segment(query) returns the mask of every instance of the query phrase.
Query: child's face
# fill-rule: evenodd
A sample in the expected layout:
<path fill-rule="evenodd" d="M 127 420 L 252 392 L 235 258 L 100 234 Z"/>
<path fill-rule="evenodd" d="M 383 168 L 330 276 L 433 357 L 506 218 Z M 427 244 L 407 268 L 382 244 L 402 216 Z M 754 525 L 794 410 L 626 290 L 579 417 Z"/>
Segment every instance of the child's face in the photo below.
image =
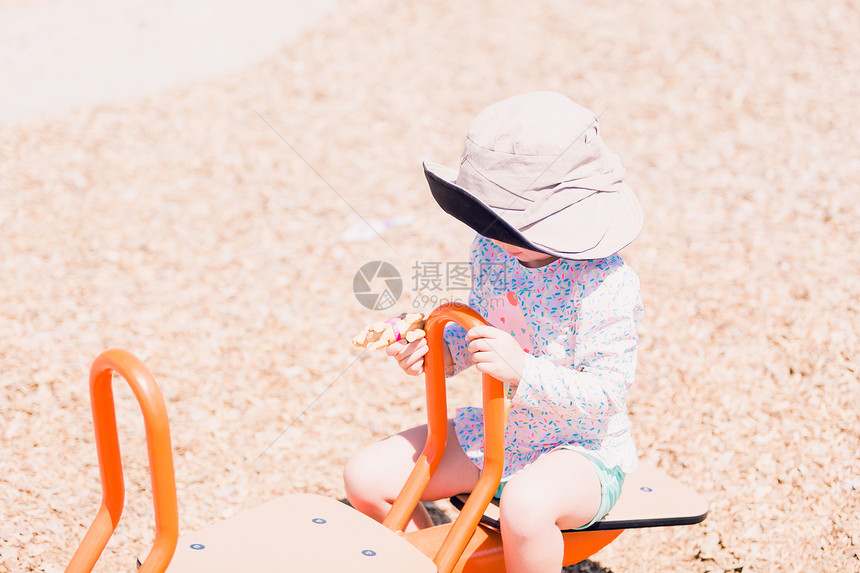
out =
<path fill-rule="evenodd" d="M 557 260 L 557 257 L 552 256 L 545 253 L 526 249 L 491 239 L 493 242 L 508 254 L 515 258 L 523 265 L 530 268 L 536 268 L 544 266 Z"/>

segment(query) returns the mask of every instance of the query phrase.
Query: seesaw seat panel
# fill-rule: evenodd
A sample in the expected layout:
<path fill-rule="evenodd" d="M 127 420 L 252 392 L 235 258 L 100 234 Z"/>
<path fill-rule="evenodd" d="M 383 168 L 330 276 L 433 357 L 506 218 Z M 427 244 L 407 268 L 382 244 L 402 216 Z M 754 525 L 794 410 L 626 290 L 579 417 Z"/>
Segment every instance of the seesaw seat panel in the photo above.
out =
<path fill-rule="evenodd" d="M 695 524 L 704 520 L 708 512 L 708 502 L 704 497 L 647 463 L 640 463 L 639 468 L 627 476 L 620 496 L 615 506 L 605 517 L 583 531 L 608 530 Z M 498 500 L 494 499 L 481 521 L 486 526 L 499 529 L 499 513 Z M 462 495 L 451 499 L 452 504 L 460 510 L 468 496 Z"/>
<path fill-rule="evenodd" d="M 436 568 L 432 561 L 404 539 L 363 514 L 336 500 L 311 494 L 293 494 L 277 499 L 196 532 L 180 537 L 174 558 L 167 569 L 168 573 L 230 572 L 251 571 L 258 573 L 293 571 L 324 573 L 364 573 L 402 572 L 435 573 Z"/>

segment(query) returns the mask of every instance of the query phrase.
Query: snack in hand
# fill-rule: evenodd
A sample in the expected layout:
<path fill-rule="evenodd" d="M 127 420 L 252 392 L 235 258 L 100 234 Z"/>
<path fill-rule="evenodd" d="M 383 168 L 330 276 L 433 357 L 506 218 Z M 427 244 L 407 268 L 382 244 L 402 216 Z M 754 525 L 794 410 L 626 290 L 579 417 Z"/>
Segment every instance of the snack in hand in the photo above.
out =
<path fill-rule="evenodd" d="M 425 337 L 424 325 L 425 321 L 423 313 L 403 313 L 399 317 L 373 323 L 367 326 L 362 333 L 352 339 L 353 345 L 373 350 L 386 347 L 392 343 L 402 339 L 411 342 Z"/>

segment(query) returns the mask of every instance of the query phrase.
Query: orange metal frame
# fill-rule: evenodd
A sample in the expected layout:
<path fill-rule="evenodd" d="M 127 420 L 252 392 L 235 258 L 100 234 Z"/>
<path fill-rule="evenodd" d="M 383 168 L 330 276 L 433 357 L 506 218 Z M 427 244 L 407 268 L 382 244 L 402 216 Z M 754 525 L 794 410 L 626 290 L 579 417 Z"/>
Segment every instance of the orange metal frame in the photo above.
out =
<path fill-rule="evenodd" d="M 124 481 L 111 382 L 114 372 L 126 380 L 140 404 L 145 426 L 155 515 L 156 533 L 153 546 L 138 571 L 142 573 L 162 573 L 171 562 L 178 540 L 178 515 L 174 471 L 167 413 L 162 395 L 149 370 L 132 354 L 120 349 L 111 349 L 100 355 L 93 363 L 90 374 L 90 392 L 103 495 L 99 511 L 67 568 L 66 573 L 85 573 L 91 571 L 118 524 L 124 505 Z M 485 434 L 485 463 L 477 485 L 454 522 L 402 535 L 411 543 L 433 560 L 440 573 L 461 573 L 504 572 L 504 560 L 500 534 L 478 523 L 497 489 L 503 472 L 504 451 L 505 404 L 503 383 L 488 375 L 483 375 L 483 403 Z M 382 525 L 400 534 L 422 495 L 444 452 L 447 438 L 447 403 L 444 371 L 443 336 L 445 324 L 453 321 L 468 329 L 486 322 L 470 307 L 455 303 L 441 306 L 430 314 L 425 326 L 429 349 L 425 363 L 428 425 L 428 438 L 413 470 Z M 564 564 L 572 564 L 587 558 L 617 537 L 622 530 L 565 532 Z"/>
<path fill-rule="evenodd" d="M 124 506 L 124 483 L 112 388 L 112 376 L 114 371 L 128 383 L 140 405 L 144 420 L 150 469 L 156 528 L 154 544 L 139 570 L 140 573 L 163 572 L 173 556 L 178 538 L 178 513 L 172 453 L 167 413 L 163 397 L 151 373 L 135 356 L 123 350 L 111 349 L 98 356 L 90 370 L 90 395 L 102 486 L 102 502 L 98 513 L 66 569 L 67 573 L 91 572 L 118 523 Z"/>
<path fill-rule="evenodd" d="M 442 457 L 447 439 L 447 402 L 444 369 L 443 336 L 445 325 L 453 320 L 468 330 L 475 326 L 485 324 L 484 318 L 468 306 L 454 303 L 439 307 L 428 316 L 425 327 L 429 351 L 425 361 L 425 371 L 428 425 L 428 437 L 425 447 L 403 489 L 395 501 L 383 525 L 400 532 L 408 520 Z M 503 471 L 505 410 L 503 382 L 485 374 L 483 378 L 483 403 L 485 434 L 485 463 L 479 481 L 457 519 L 451 527 L 435 554 L 434 560 L 440 573 L 452 571 L 464 550 L 498 487 Z"/>

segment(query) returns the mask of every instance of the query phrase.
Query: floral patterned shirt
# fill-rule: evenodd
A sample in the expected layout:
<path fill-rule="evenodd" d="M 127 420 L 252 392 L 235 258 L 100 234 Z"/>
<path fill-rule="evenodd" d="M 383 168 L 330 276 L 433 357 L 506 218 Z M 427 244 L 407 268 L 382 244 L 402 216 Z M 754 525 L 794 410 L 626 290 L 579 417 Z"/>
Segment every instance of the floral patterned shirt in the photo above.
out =
<path fill-rule="evenodd" d="M 522 377 L 511 399 L 505 437 L 505 480 L 544 454 L 563 447 L 584 452 L 599 458 L 609 468 L 618 465 L 629 474 L 638 464 L 625 402 L 635 374 L 638 339 L 636 327 L 644 312 L 637 274 L 616 255 L 601 259 L 579 261 L 559 259 L 541 268 L 527 268 L 487 239 L 478 235 L 473 244 L 470 262 L 474 281 L 468 302 L 494 326 L 510 332 L 528 353 Z M 462 448 L 478 467 L 483 466 L 483 420 L 481 407 L 458 408 L 454 418 L 456 434 Z M 452 322 L 446 327 L 445 338 L 453 359 L 455 375 L 473 363 L 466 348 L 464 328 Z M 500 314 L 496 310 L 504 305 L 508 308 Z"/>

